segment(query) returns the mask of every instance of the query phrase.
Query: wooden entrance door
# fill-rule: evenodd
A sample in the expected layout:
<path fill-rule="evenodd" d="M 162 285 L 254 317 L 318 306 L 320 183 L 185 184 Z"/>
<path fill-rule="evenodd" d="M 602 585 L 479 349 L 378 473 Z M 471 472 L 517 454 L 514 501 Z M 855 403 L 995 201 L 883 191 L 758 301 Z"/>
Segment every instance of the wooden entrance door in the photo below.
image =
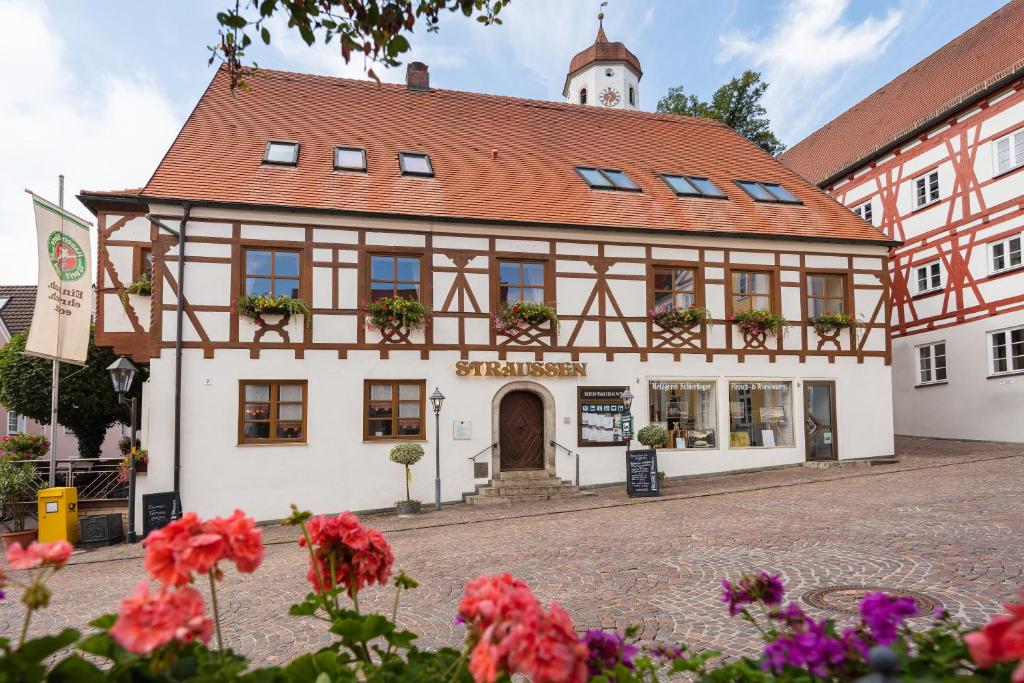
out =
<path fill-rule="evenodd" d="M 837 459 L 835 383 L 831 381 L 804 381 L 805 403 L 805 435 L 806 457 L 808 461 Z"/>
<path fill-rule="evenodd" d="M 544 417 L 543 404 L 539 396 L 529 391 L 512 391 L 502 398 L 499 408 L 499 449 L 501 470 L 543 469 L 544 465 Z"/>

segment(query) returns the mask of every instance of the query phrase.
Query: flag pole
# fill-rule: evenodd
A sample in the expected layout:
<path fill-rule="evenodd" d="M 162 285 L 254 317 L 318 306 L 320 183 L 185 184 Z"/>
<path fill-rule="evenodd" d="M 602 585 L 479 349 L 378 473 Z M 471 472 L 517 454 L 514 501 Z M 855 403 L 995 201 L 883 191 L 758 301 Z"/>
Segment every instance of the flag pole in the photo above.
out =
<path fill-rule="evenodd" d="M 59 374 L 60 362 L 57 357 L 60 352 L 60 337 L 61 319 L 58 320 L 55 343 L 55 353 L 52 362 L 51 418 L 50 423 L 49 473 L 48 482 L 50 489 L 56 485 L 56 457 L 58 414 L 59 382 Z M 60 173 L 59 182 L 60 231 L 63 239 L 64 227 L 64 176 Z"/>

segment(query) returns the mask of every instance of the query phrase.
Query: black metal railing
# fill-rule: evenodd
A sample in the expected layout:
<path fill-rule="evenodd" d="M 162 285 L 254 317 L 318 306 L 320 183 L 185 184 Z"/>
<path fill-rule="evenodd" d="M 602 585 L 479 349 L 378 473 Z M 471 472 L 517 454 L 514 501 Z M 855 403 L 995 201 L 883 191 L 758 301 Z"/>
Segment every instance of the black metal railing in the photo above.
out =
<path fill-rule="evenodd" d="M 490 463 L 478 463 L 476 459 L 485 453 L 489 452 L 498 447 L 498 443 L 496 442 L 485 447 L 475 454 L 467 459 L 474 463 L 474 479 L 482 479 L 489 478 L 490 472 Z M 485 472 L 481 468 L 481 464 L 486 470 Z"/>
<path fill-rule="evenodd" d="M 573 451 L 554 440 L 550 440 L 550 445 L 562 450 L 571 457 L 574 457 L 575 461 L 575 486 L 579 487 L 580 483 L 580 456 L 579 452 Z"/>

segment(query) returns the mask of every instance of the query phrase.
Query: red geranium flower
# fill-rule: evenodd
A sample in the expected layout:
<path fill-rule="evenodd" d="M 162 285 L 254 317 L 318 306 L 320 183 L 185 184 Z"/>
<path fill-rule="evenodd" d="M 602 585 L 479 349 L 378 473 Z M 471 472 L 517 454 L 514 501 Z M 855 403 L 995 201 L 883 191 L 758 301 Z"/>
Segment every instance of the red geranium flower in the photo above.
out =
<path fill-rule="evenodd" d="M 151 594 L 146 580 L 139 583 L 133 593 L 122 601 L 118 619 L 110 631 L 110 635 L 125 649 L 136 654 L 146 654 L 174 640 L 186 644 L 197 638 L 204 643 L 209 641 L 213 628 L 213 622 L 205 616 L 202 596 L 194 589 L 187 587 L 171 590 L 163 586 L 158 593 Z"/>
<path fill-rule="evenodd" d="M 224 553 L 225 541 L 220 534 L 207 532 L 195 512 L 188 512 L 181 518 L 150 534 L 143 542 L 146 549 L 144 563 L 146 569 L 153 578 L 168 586 L 181 586 L 192 581 L 192 573 L 204 574 L 210 571 Z"/>
<path fill-rule="evenodd" d="M 1011 679 L 1013 683 L 1024 683 L 1024 602 L 1004 604 L 1008 614 L 995 615 L 980 631 L 967 634 L 964 638 L 973 661 L 982 668 L 988 668 L 997 663 L 1020 662 L 1014 671 Z M 1019 593 L 1024 599 L 1024 589 Z"/>
<path fill-rule="evenodd" d="M 316 592 L 344 585 L 350 597 L 367 585 L 386 583 L 390 575 L 394 557 L 389 544 L 380 532 L 365 528 L 352 512 L 344 512 L 333 518 L 321 516 L 310 519 L 306 526 L 313 549 L 313 555 L 307 577 Z M 307 542 L 303 537 L 298 544 L 305 547 Z M 321 576 L 325 585 L 321 585 Z"/>

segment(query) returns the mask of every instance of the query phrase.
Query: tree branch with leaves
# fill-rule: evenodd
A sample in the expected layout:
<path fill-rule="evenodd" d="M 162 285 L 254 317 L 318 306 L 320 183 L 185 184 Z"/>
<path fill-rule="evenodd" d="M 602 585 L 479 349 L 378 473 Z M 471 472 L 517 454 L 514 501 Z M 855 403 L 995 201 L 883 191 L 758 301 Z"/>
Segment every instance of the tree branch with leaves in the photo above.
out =
<path fill-rule="evenodd" d="M 411 49 L 407 34 L 412 33 L 416 23 L 425 24 L 427 32 L 436 32 L 444 12 L 458 12 L 485 25 L 502 24 L 498 14 L 511 0 L 236 0 L 233 7 L 217 13 L 217 19 L 220 26 L 217 43 L 209 47 L 211 54 L 209 62 L 221 61 L 229 73 L 232 91 L 239 89 L 246 90 L 247 51 L 257 37 L 268 46 L 273 38 L 268 24 L 275 15 L 286 15 L 288 29 L 296 30 L 308 47 L 318 43 L 329 44 L 336 39 L 341 56 L 347 64 L 354 53 L 361 53 L 370 60 L 390 67 L 400 64 L 399 56 Z M 371 68 L 368 73 L 373 79 L 380 80 Z"/>

